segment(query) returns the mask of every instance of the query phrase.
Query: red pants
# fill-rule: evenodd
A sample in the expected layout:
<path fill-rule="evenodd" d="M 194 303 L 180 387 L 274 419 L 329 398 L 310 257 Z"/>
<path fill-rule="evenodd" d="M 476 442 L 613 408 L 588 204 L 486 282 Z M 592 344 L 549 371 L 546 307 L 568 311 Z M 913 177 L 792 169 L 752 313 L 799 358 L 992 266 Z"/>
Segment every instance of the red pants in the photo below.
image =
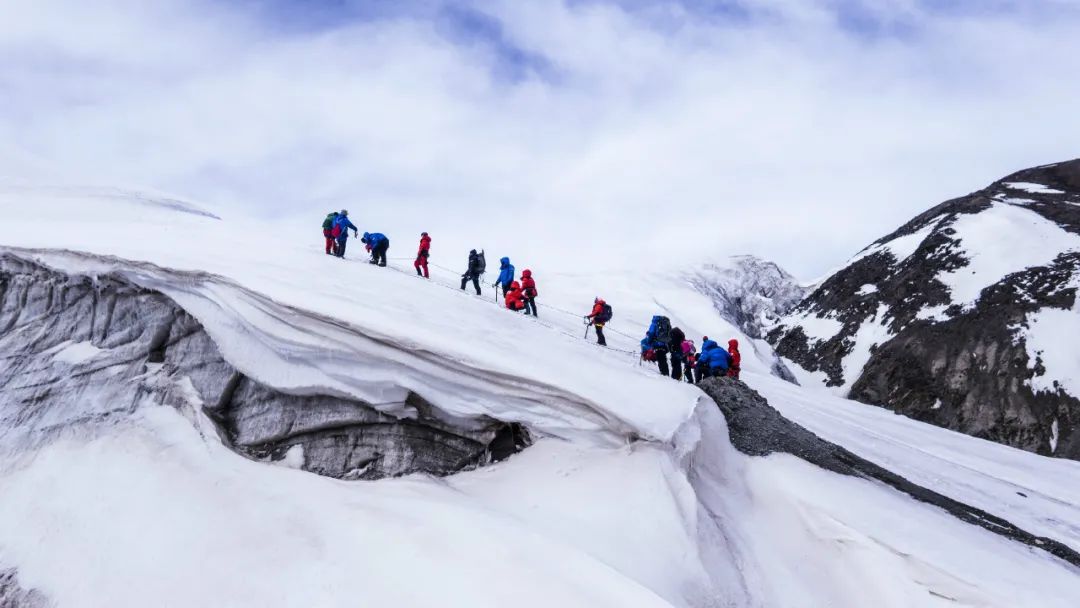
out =
<path fill-rule="evenodd" d="M 335 243 L 335 239 L 332 235 L 330 230 L 323 230 L 324 236 L 326 241 L 325 246 L 326 254 L 332 254 L 336 253 L 334 247 Z"/>
<path fill-rule="evenodd" d="M 422 271 L 422 273 L 425 278 L 429 278 L 429 275 L 427 258 L 422 256 L 418 256 L 414 263 L 414 267 L 419 275 Z"/>

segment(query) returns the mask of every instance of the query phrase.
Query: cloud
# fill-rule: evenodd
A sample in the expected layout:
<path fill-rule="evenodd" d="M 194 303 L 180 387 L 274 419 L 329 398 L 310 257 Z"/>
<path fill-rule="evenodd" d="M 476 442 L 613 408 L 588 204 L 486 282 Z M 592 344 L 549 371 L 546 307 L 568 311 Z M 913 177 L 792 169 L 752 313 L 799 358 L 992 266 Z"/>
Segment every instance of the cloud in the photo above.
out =
<path fill-rule="evenodd" d="M 1015 169 L 1076 156 L 1080 126 L 1074 115 L 1080 98 L 1080 15 L 1070 3 L 844 0 L 482 2 L 272 2 L 244 3 L 42 0 L 5 6 L 0 31 L 0 172 L 98 184 L 151 187 L 258 216 L 319 218 L 326 209 L 346 206 L 376 230 L 405 236 L 428 229 L 449 252 L 475 245 L 554 265 L 596 268 L 633 264 L 686 263 L 704 257 L 750 252 L 776 260 L 805 278 L 823 272 L 925 207 L 981 186 Z"/>

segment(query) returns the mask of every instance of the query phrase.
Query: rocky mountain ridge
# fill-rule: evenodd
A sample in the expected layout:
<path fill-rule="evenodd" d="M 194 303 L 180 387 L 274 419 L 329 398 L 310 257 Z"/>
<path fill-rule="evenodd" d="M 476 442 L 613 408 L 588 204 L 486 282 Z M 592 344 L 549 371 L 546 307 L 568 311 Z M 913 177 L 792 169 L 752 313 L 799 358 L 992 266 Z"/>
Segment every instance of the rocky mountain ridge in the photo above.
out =
<path fill-rule="evenodd" d="M 1066 345 L 1068 332 L 1080 328 L 1077 293 L 1080 282 L 1080 159 L 1020 171 L 971 194 L 935 206 L 863 250 L 843 268 L 824 281 L 767 334 L 780 356 L 799 367 L 802 382 L 821 383 L 860 401 L 878 405 L 927 422 L 1046 455 L 1080 458 L 1080 388 L 1077 384 L 1078 359 Z"/>

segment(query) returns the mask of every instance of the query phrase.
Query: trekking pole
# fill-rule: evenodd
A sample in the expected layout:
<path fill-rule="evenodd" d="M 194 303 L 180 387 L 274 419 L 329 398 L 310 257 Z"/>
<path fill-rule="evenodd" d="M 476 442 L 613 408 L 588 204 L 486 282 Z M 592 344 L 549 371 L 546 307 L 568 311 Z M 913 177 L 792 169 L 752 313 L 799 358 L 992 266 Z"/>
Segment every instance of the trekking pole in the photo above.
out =
<path fill-rule="evenodd" d="M 583 338 L 587 338 L 589 330 L 593 323 L 589 323 L 587 319 L 586 318 L 585 325 L 586 323 L 585 332 Z"/>

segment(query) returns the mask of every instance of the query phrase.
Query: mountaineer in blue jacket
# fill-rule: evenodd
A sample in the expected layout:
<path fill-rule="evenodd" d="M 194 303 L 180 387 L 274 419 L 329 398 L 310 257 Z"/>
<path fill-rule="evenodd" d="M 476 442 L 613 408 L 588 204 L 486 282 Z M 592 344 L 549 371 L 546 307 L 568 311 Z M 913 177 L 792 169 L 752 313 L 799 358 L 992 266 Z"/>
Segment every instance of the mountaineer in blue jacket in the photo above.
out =
<path fill-rule="evenodd" d="M 493 287 L 497 287 L 501 286 L 503 291 L 504 296 L 509 290 L 510 284 L 515 280 L 515 268 L 510 262 L 510 260 L 507 256 L 500 259 L 500 272 L 495 283 L 494 282 Z"/>
<path fill-rule="evenodd" d="M 654 315 L 645 336 L 641 341 L 642 357 L 647 360 L 656 362 L 661 374 L 667 376 L 670 372 L 668 362 L 668 354 L 670 349 L 672 326 L 669 318 L 661 315 Z"/>
<path fill-rule="evenodd" d="M 728 351 L 722 348 L 714 341 L 704 337 L 702 345 L 702 349 L 697 362 L 698 368 L 698 381 L 711 376 L 725 376 L 731 364 L 731 356 Z"/>
<path fill-rule="evenodd" d="M 381 267 L 385 267 L 387 263 L 386 255 L 390 244 L 389 239 L 381 233 L 371 233 L 365 232 L 360 240 L 371 248 L 371 264 L 376 264 Z"/>
<path fill-rule="evenodd" d="M 349 229 L 353 230 L 355 237 L 358 233 L 358 229 L 348 218 L 348 211 L 343 209 L 337 215 L 333 222 L 331 233 L 336 240 L 336 249 L 334 253 L 338 258 L 343 258 L 345 253 Z"/>

